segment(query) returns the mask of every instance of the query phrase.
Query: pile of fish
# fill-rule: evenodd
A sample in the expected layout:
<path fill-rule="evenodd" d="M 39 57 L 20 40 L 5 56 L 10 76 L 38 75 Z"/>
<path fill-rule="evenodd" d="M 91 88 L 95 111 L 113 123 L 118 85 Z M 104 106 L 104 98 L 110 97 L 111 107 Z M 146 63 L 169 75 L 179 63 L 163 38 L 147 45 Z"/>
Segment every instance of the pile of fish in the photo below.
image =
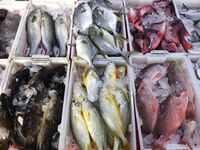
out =
<path fill-rule="evenodd" d="M 114 12 L 110 5 L 112 4 L 106 0 L 100 0 L 102 1 L 95 0 L 91 0 L 88 2 L 83 2 L 79 3 L 75 10 L 73 18 L 73 22 L 78 34 L 76 38 L 76 46 L 77 56 L 87 61 L 88 62 L 90 67 L 93 67 L 92 62 L 93 59 L 96 55 L 98 53 L 105 55 L 113 55 L 117 56 L 119 55 L 123 57 L 127 60 L 130 54 L 122 52 L 120 48 L 122 44 L 120 44 L 122 41 L 123 37 L 119 34 L 121 29 L 121 20 Z M 120 39 L 122 40 L 117 40 Z"/>
<path fill-rule="evenodd" d="M 182 7 L 180 7 L 179 12 L 181 19 L 183 23 L 188 31 L 190 35 L 189 40 L 192 44 L 193 48 L 193 50 L 199 49 L 200 43 L 200 21 L 199 23 L 200 17 L 200 9 L 198 8 L 188 8 L 185 4 L 184 6 L 184 3 Z"/>
<path fill-rule="evenodd" d="M 73 99 L 71 103 L 71 126 L 75 140 L 80 150 L 87 150 L 93 148 L 100 150 L 104 150 L 109 147 L 113 149 L 129 149 L 128 141 L 126 137 L 128 128 L 130 121 L 130 110 L 129 101 L 126 84 L 122 84 L 126 79 L 126 67 L 122 66 L 116 67 L 114 63 L 110 62 L 106 67 L 102 77 L 100 77 L 92 68 L 83 73 L 82 78 L 75 81 L 73 87 Z"/>
<path fill-rule="evenodd" d="M 9 12 L 5 9 L 0 9 L 0 58 L 8 58 L 9 54 L 8 53 L 10 52 L 13 41 L 15 37 L 21 17 L 20 15 L 13 13 Z"/>
<path fill-rule="evenodd" d="M 19 149 L 38 150 L 47 150 L 52 149 L 52 145 L 55 145 L 55 142 L 57 142 L 59 134 L 57 130 L 58 126 L 61 121 L 62 106 L 65 87 L 63 81 L 65 74 L 65 68 L 61 66 L 52 68 L 45 68 L 37 66 L 31 67 L 24 67 L 17 71 L 12 78 L 9 86 L 11 90 L 10 97 L 5 94 L 1 94 L 0 99 L 1 102 L 0 107 L 0 150 L 8 150 L 9 145 L 13 145 Z"/>
<path fill-rule="evenodd" d="M 25 56 L 31 56 L 36 54 L 40 54 L 44 55 L 65 57 L 67 53 L 68 33 L 66 18 L 64 14 L 58 14 L 56 20 L 55 18 L 55 22 L 52 17 L 48 12 L 44 11 L 43 11 L 38 8 L 34 10 L 28 15 L 26 25 L 27 39 L 28 47 L 24 53 Z"/>
<path fill-rule="evenodd" d="M 159 148 L 165 148 L 167 142 L 175 135 L 179 133 L 180 135 L 177 143 L 184 143 L 189 145 L 187 146 L 192 146 L 190 139 L 193 137 L 196 123 L 195 119 L 196 119 L 195 113 L 194 96 L 193 89 L 191 85 L 190 80 L 186 77 L 185 72 L 180 62 L 170 62 L 172 63 L 160 64 L 152 64 L 147 66 L 140 71 L 136 80 L 137 98 L 137 106 L 140 117 L 142 120 L 142 128 L 143 136 L 152 136 L 150 141 L 146 142 L 147 146 L 154 149 Z"/>
<path fill-rule="evenodd" d="M 177 18 L 175 12 L 173 4 L 174 3 L 170 0 L 157 0 L 159 1 L 154 1 L 152 5 L 143 5 L 135 7 L 130 8 L 129 18 L 130 22 L 130 24 L 132 27 L 131 31 L 133 38 L 133 44 L 136 50 L 143 53 L 143 54 L 151 52 L 153 50 L 167 50 L 170 52 L 178 52 L 179 50 L 179 46 L 182 46 L 187 53 L 191 48 L 191 45 L 185 37 L 190 35 L 189 34 L 185 28 L 181 20 Z"/>

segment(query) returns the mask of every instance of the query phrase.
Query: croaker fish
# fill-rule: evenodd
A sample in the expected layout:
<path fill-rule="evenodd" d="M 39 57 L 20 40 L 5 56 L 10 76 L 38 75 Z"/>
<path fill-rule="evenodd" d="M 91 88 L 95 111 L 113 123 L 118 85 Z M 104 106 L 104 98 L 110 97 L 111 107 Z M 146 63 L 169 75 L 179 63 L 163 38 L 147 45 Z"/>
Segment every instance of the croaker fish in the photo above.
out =
<path fill-rule="evenodd" d="M 71 104 L 71 125 L 73 133 L 74 136 L 78 145 L 81 150 L 90 150 L 91 148 L 91 144 L 89 132 L 87 127 L 86 123 L 82 114 L 81 105 L 81 103 L 77 102 L 75 101 L 77 100 L 73 100 Z"/>

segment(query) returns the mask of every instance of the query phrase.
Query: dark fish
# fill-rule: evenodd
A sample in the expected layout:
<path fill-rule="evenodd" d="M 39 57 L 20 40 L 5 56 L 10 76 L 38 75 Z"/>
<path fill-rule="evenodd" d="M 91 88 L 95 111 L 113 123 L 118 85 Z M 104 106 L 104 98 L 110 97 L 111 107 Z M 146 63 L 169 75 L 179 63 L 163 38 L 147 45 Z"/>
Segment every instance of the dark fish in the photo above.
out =
<path fill-rule="evenodd" d="M 0 99 L 1 104 L 0 105 L 0 149 L 3 150 L 8 150 L 9 144 L 11 143 L 11 139 L 13 132 L 13 112 L 11 100 L 6 94 L 1 94 Z"/>
<path fill-rule="evenodd" d="M 21 69 L 15 73 L 15 75 L 13 76 L 9 87 L 11 88 L 11 97 L 12 97 L 18 92 L 21 85 L 26 83 L 26 81 L 27 83 L 30 77 L 29 69 L 27 68 L 23 68 Z"/>
<path fill-rule="evenodd" d="M 61 103 L 61 97 L 58 97 L 57 92 L 54 90 L 52 90 L 50 94 L 50 98 L 51 97 L 49 101 L 46 105 L 47 105 L 45 110 L 43 114 L 41 125 L 41 127 L 37 136 L 36 143 L 36 149 L 39 150 L 49 150 L 50 146 L 51 148 L 51 143 L 53 135 L 56 133 L 57 129 L 58 126 L 61 120 L 61 114 L 62 110 Z"/>

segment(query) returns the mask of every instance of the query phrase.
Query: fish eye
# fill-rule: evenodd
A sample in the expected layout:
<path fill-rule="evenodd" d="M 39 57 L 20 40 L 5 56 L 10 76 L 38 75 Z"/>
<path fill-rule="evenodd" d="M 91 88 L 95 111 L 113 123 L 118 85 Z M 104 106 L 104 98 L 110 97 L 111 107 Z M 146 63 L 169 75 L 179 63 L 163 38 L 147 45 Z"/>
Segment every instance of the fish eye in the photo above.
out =
<path fill-rule="evenodd" d="M 37 16 L 33 15 L 32 19 L 32 23 L 36 21 L 37 20 Z"/>

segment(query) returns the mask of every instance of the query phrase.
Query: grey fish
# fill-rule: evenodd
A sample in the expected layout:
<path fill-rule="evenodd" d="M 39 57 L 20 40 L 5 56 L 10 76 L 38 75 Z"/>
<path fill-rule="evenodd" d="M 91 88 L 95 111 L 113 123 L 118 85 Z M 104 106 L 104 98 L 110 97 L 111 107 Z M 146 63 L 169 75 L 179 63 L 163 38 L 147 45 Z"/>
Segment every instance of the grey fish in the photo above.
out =
<path fill-rule="evenodd" d="M 112 43 L 108 41 L 108 37 L 109 33 L 104 30 L 102 30 L 96 26 L 92 25 L 94 26 L 89 27 L 88 31 L 89 35 L 90 38 L 93 42 L 98 48 L 101 52 L 102 53 L 108 55 L 121 55 L 129 64 L 128 56 L 132 53 L 123 52 Z"/>
<path fill-rule="evenodd" d="M 79 57 L 84 59 L 85 60 L 89 63 L 89 67 L 91 68 L 95 68 L 94 67 L 92 63 L 93 58 L 95 57 L 97 53 L 97 49 L 88 37 L 89 36 L 79 35 L 78 36 L 76 40 L 76 44 L 77 56 L 79 56 Z"/>
<path fill-rule="evenodd" d="M 106 0 L 90 0 L 88 3 L 89 5 L 92 9 L 93 11 L 97 6 L 101 6 L 109 9 L 112 9 L 112 5 L 110 1 Z"/>
<path fill-rule="evenodd" d="M 74 15 L 73 18 L 73 22 L 76 27 L 80 30 L 82 31 L 87 30 L 90 25 L 92 25 L 93 22 L 92 17 L 92 11 L 90 7 L 87 3 L 83 2 L 79 4 L 75 9 Z"/>
<path fill-rule="evenodd" d="M 53 135 L 56 133 L 57 129 L 58 126 L 61 120 L 61 111 L 62 113 L 61 107 L 62 109 L 61 101 L 61 97 L 58 96 L 56 91 L 54 90 L 53 90 L 49 92 L 50 99 L 45 110 L 44 111 L 41 123 L 41 127 L 39 132 L 37 136 L 36 145 L 36 149 L 39 150 L 49 150 L 51 145 L 50 143 L 51 143 Z"/>
<path fill-rule="evenodd" d="M 117 21 L 117 17 L 113 12 L 112 10 L 99 6 L 97 6 L 93 11 L 93 16 L 92 14 L 94 22 L 97 26 L 98 26 L 106 30 L 111 33 L 116 34 L 118 33 L 116 33 Z"/>
<path fill-rule="evenodd" d="M 36 9 L 34 10 L 28 15 L 26 25 L 27 37 L 27 41 L 30 48 L 30 51 L 29 56 L 31 56 L 37 53 L 37 50 L 41 42 L 41 31 L 40 27 L 41 17 L 41 13 L 40 9 Z"/>
<path fill-rule="evenodd" d="M 51 56 L 53 55 L 53 47 L 55 43 L 55 39 L 54 26 L 54 22 L 51 16 L 46 12 L 44 12 L 43 14 L 42 12 L 41 25 L 41 31 L 42 43 L 46 52 L 44 53 Z"/>
<path fill-rule="evenodd" d="M 86 100 L 82 102 L 82 111 L 87 127 L 92 138 L 94 142 L 97 146 L 98 150 L 105 150 L 106 146 L 106 134 L 104 124 L 100 114 L 99 113 L 95 107 L 90 101 Z"/>
<path fill-rule="evenodd" d="M 59 15 L 55 21 L 55 32 L 57 41 L 59 44 L 60 50 L 60 54 L 58 55 L 62 57 L 66 56 L 67 50 L 68 35 L 68 31 L 67 27 L 66 20 L 63 15 Z"/>
<path fill-rule="evenodd" d="M 76 100 L 73 100 L 71 104 L 71 117 L 70 115 L 71 120 L 71 124 L 74 137 L 80 149 L 81 150 L 90 150 L 91 148 L 91 144 L 89 132 L 87 128 L 87 126 L 82 114 L 81 107 L 81 103 L 77 103 Z"/>

